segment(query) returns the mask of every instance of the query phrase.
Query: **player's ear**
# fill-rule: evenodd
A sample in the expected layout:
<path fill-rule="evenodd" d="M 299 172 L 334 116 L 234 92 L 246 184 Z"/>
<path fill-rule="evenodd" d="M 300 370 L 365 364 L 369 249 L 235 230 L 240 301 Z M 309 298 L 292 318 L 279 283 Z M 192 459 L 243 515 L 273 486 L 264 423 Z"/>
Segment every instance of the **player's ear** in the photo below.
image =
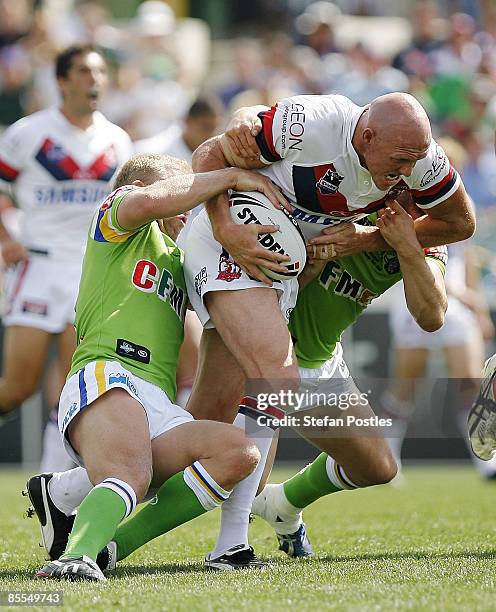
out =
<path fill-rule="evenodd" d="M 363 140 L 366 144 L 370 144 L 372 141 L 374 137 L 374 131 L 370 128 L 368 127 L 363 130 L 362 134 L 362 138 Z"/>
<path fill-rule="evenodd" d="M 133 185 L 140 187 L 144 187 L 145 185 L 146 184 L 142 181 L 138 179 L 137 179 L 133 181 L 132 184 Z"/>

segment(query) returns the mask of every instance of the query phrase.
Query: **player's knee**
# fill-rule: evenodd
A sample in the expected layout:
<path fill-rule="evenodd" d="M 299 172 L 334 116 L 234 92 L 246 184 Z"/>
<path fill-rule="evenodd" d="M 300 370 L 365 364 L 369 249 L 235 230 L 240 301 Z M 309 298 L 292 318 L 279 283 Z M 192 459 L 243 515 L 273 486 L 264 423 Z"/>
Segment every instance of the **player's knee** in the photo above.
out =
<path fill-rule="evenodd" d="M 89 474 L 92 483 L 101 482 L 107 478 L 117 478 L 127 483 L 134 491 L 138 502 L 142 501 L 147 493 L 150 486 L 152 474 L 151 466 L 137 463 L 133 465 L 131 464 L 126 465 L 120 464 L 113 467 L 108 466 L 105 470 L 98 473 Z"/>
<path fill-rule="evenodd" d="M 248 379 L 284 379 L 286 384 L 290 386 L 293 391 L 297 391 L 300 381 L 299 372 L 296 360 L 292 360 L 288 358 L 287 347 L 281 352 L 274 347 L 268 347 L 259 351 L 255 351 L 244 356 L 242 366 Z"/>
<path fill-rule="evenodd" d="M 391 481 L 396 476 L 398 468 L 395 460 L 391 452 L 387 451 L 375 457 L 374 460 L 370 462 L 369 467 L 367 471 L 366 478 L 368 486 L 374 485 L 385 484 Z"/>
<path fill-rule="evenodd" d="M 256 445 L 246 437 L 243 431 L 239 430 L 232 434 L 223 446 L 222 461 L 224 476 L 223 478 L 225 485 L 233 485 L 250 475 L 256 468 L 260 460 L 260 454 Z"/>
<path fill-rule="evenodd" d="M 130 473 L 128 477 L 128 482 L 132 487 L 135 491 L 138 502 L 143 500 L 150 486 L 151 478 L 151 469 L 144 468 L 140 470 L 137 469 Z"/>
<path fill-rule="evenodd" d="M 247 439 L 243 446 L 240 449 L 239 469 L 240 481 L 250 475 L 256 468 L 260 462 L 261 456 L 256 444 Z"/>

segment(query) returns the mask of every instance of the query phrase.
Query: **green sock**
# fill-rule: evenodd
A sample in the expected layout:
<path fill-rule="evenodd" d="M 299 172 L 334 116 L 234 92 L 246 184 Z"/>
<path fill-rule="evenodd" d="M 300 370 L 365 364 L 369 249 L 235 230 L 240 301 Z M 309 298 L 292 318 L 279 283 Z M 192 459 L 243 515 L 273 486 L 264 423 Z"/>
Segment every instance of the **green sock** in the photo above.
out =
<path fill-rule="evenodd" d="M 126 511 L 126 505 L 122 497 L 108 488 L 97 487 L 90 492 L 79 507 L 63 558 L 77 558 L 85 555 L 95 560 L 100 550 L 113 538 L 116 528 L 125 515 Z"/>
<path fill-rule="evenodd" d="M 328 494 L 343 490 L 336 486 L 331 482 L 327 473 L 326 464 L 328 456 L 326 453 L 322 453 L 309 465 L 294 476 L 283 483 L 284 492 L 289 503 L 298 508 L 304 508 L 316 500 Z"/>
<path fill-rule="evenodd" d="M 204 508 L 191 488 L 185 483 L 182 471 L 169 478 L 160 488 L 155 499 L 151 501 L 140 511 L 118 528 L 113 539 L 117 545 L 117 561 L 121 560 L 149 541 L 206 512 Z"/>

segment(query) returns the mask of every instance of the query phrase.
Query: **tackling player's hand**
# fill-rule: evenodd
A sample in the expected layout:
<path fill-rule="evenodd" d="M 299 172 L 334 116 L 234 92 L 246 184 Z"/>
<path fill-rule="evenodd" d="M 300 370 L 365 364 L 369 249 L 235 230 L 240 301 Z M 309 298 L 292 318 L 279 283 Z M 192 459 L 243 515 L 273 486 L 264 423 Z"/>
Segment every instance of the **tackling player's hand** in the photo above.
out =
<path fill-rule="evenodd" d="M 239 191 L 258 191 L 266 195 L 274 206 L 279 209 L 284 208 L 292 213 L 291 207 L 279 188 L 267 177 L 259 173 L 237 168 L 230 169 L 234 175 L 232 189 Z"/>
<path fill-rule="evenodd" d="M 236 262 L 249 276 L 270 286 L 273 281 L 260 270 L 259 265 L 282 274 L 288 270 L 277 262 L 289 261 L 289 256 L 269 251 L 259 244 L 258 239 L 259 234 L 273 233 L 279 230 L 279 226 L 250 224 L 246 225 L 238 225 L 230 223 L 215 231 L 215 238 L 223 246 Z"/>
<path fill-rule="evenodd" d="M 310 261 L 323 260 L 333 260 L 370 249 L 370 238 L 375 230 L 373 227 L 362 226 L 354 223 L 343 223 L 334 227 L 324 229 L 320 235 L 310 240 L 306 250 Z"/>
<path fill-rule="evenodd" d="M 396 251 L 399 256 L 405 256 L 419 254 L 423 254 L 423 250 L 418 240 L 415 230 L 414 220 L 403 208 L 396 200 L 388 200 L 387 207 L 378 211 L 378 217 L 376 224 L 380 231 L 382 236 L 391 247 Z"/>
<path fill-rule="evenodd" d="M 241 109 L 234 114 L 224 133 L 225 138 L 229 147 L 234 154 L 240 157 L 251 160 L 259 160 L 260 154 L 260 150 L 255 138 L 262 129 L 262 124 L 260 119 L 256 113 L 251 109 Z"/>
<path fill-rule="evenodd" d="M 4 262 L 6 266 L 11 266 L 16 264 L 28 258 L 28 253 L 26 249 L 23 244 L 13 239 L 9 239 L 2 242 L 1 247 L 1 255 Z"/>

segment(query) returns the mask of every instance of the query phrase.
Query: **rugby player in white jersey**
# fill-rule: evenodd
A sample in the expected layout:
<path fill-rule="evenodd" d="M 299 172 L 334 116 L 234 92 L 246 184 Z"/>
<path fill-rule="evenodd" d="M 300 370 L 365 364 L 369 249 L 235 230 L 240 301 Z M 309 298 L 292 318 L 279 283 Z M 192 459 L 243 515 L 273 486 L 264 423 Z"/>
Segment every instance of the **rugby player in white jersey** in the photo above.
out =
<path fill-rule="evenodd" d="M 132 153 L 131 141 L 123 130 L 106 119 L 96 108 L 107 83 L 107 72 L 104 58 L 90 45 L 77 45 L 64 50 L 56 59 L 56 77 L 62 100 L 60 107 L 46 109 L 19 120 L 5 131 L 0 142 L 0 188 L 9 189 L 19 208 L 24 212 L 20 239 L 15 241 L 0 222 L 0 240 L 2 256 L 9 269 L 7 278 L 3 368 L 0 384 L 0 413 L 6 413 L 16 408 L 37 390 L 43 370 L 51 337 L 56 334 L 61 382 L 65 379 L 75 347 L 74 311 L 84 247 L 92 212 L 110 190 L 110 183 L 117 169 Z M 65 454 L 60 444 L 55 413 L 53 422 L 47 426 L 45 466 L 62 461 Z"/>
<path fill-rule="evenodd" d="M 256 107 L 242 110 L 228 133 L 204 143 L 194 154 L 193 165 L 197 172 L 233 165 L 259 169 L 277 184 L 294 207 L 294 214 L 313 251 L 316 245 L 328 245 L 321 251 L 321 257 L 340 257 L 363 251 L 383 250 L 387 248 L 378 228 L 358 225 L 352 222 L 382 207 L 393 190 L 408 190 L 426 214 L 415 221 L 416 232 L 422 247 L 434 246 L 465 239 L 473 233 L 475 224 L 473 208 L 459 177 L 441 148 L 432 138 L 429 120 L 423 108 L 413 97 L 406 94 L 390 94 L 376 99 L 367 107 L 359 107 L 343 96 L 300 96 L 283 100 L 271 109 Z M 234 406 L 244 392 L 240 379 L 265 379 L 271 389 L 298 390 L 299 381 L 298 368 L 285 319 L 295 302 L 294 285 L 288 281 L 272 283 L 259 269 L 260 264 L 277 271 L 284 256 L 266 252 L 257 242 L 258 227 L 237 226 L 231 221 L 226 196 L 220 196 L 225 202 L 215 208 L 213 202 L 207 203 L 207 212 L 200 213 L 193 224 L 188 237 L 185 266 L 189 297 L 204 326 L 199 371 L 188 407 L 196 418 L 217 418 L 230 422 L 235 416 Z M 254 419 L 244 415 L 244 426 L 255 433 L 263 463 L 272 438 L 272 431 L 263 432 Z M 240 406 L 257 407 L 256 398 L 244 396 Z M 232 263 L 230 275 L 220 274 L 226 261 Z M 280 406 L 271 406 L 269 412 L 276 416 L 281 414 Z M 223 552 L 217 548 L 211 556 L 219 556 Z"/>

